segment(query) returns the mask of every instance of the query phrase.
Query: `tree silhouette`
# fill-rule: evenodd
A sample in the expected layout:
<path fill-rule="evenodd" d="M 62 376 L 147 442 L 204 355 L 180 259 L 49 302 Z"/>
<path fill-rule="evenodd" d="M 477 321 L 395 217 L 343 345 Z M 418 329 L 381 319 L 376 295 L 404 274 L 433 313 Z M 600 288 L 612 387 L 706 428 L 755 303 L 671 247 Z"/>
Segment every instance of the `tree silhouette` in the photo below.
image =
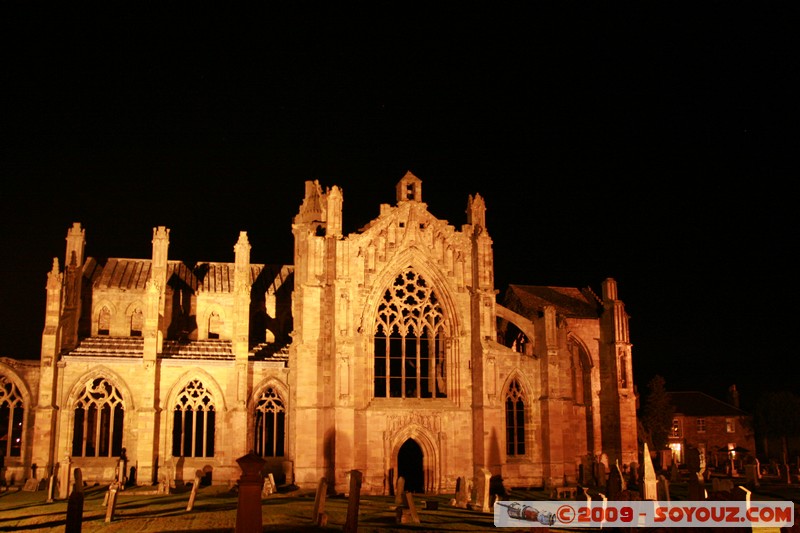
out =
<path fill-rule="evenodd" d="M 665 386 L 665 381 L 662 376 L 656 375 L 647 384 L 648 392 L 641 413 L 642 426 L 648 435 L 654 450 L 661 450 L 666 448 L 672 427 L 674 409 Z"/>
<path fill-rule="evenodd" d="M 787 442 L 788 438 L 800 435 L 800 397 L 788 391 L 772 391 L 762 394 L 757 402 L 754 419 L 757 431 L 760 435 L 780 439 L 782 447 L 782 460 L 785 465 L 788 461 L 788 449 Z"/>

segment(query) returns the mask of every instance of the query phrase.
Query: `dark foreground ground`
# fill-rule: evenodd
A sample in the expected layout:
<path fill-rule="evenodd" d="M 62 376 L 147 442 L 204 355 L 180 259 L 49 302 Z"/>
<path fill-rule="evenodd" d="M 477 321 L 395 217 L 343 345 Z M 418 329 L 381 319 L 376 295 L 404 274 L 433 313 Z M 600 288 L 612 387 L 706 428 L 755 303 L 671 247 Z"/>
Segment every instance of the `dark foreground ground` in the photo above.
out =
<path fill-rule="evenodd" d="M 81 532 L 150 532 L 167 533 L 183 531 L 226 533 L 235 531 L 237 512 L 238 494 L 223 487 L 205 487 L 199 489 L 191 510 L 187 511 L 190 493 L 186 491 L 166 495 L 142 494 L 142 489 L 128 489 L 119 493 L 116 509 L 112 520 L 107 523 L 105 501 L 107 485 L 86 488 Z M 443 531 L 478 531 L 495 530 L 493 515 L 451 506 L 452 494 L 429 496 L 415 495 L 414 499 L 421 524 L 397 524 L 393 496 L 361 496 L 358 520 L 358 532 Z M 263 532 L 294 531 L 342 531 L 346 520 L 348 501 L 344 496 L 328 496 L 325 507 L 329 520 L 325 527 L 315 526 L 312 521 L 314 491 L 284 489 L 261 500 Z M 66 528 L 67 500 L 46 503 L 46 491 L 27 492 L 13 488 L 0 494 L 0 531 L 41 532 L 64 532 Z M 752 495 L 753 500 L 770 500 L 793 501 L 795 505 L 795 531 L 799 531 L 798 518 L 800 511 L 800 486 L 765 482 Z M 549 500 L 549 495 L 542 491 L 512 490 L 509 499 L 518 501 Z M 673 483 L 670 487 L 672 500 L 688 499 L 686 483 Z M 547 531 L 543 528 L 503 528 L 502 531 Z M 439 509 L 425 509 L 425 501 L 435 502 Z M 735 528 L 743 533 L 749 529 Z M 688 528 L 682 528 L 682 533 L 688 533 Z"/>

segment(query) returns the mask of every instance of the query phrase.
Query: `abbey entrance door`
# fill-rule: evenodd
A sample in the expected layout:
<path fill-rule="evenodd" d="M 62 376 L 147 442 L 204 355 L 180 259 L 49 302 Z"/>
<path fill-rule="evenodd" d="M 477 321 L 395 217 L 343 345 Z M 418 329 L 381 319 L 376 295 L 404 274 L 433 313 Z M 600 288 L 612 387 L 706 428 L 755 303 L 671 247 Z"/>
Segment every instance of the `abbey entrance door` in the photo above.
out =
<path fill-rule="evenodd" d="M 414 493 L 424 493 L 423 455 L 421 447 L 412 439 L 408 439 L 401 447 L 398 452 L 398 476 L 402 476 L 405 481 L 405 490 Z"/>

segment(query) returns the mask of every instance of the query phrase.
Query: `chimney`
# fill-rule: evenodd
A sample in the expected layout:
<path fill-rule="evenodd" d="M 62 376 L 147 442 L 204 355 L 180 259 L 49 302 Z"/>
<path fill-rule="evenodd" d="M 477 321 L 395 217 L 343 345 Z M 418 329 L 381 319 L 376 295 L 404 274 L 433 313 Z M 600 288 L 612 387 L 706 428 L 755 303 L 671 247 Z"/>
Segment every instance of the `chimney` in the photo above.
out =
<path fill-rule="evenodd" d="M 728 402 L 737 408 L 740 406 L 739 401 L 739 394 L 734 383 L 728 389 Z"/>

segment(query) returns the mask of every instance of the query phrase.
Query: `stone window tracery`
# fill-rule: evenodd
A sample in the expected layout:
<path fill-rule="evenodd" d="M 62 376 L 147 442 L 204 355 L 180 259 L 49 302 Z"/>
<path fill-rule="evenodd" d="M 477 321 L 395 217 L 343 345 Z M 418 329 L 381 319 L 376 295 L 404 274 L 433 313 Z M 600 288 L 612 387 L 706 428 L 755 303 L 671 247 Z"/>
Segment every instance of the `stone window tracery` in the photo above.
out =
<path fill-rule="evenodd" d="M 509 385 L 506 395 L 505 409 L 506 413 L 506 443 L 508 456 L 521 456 L 525 455 L 525 395 L 518 381 L 515 378 Z"/>
<path fill-rule="evenodd" d="M 172 455 L 176 457 L 214 457 L 215 417 L 215 407 L 213 397 L 200 380 L 195 379 L 185 386 L 178 395 L 174 410 Z"/>
<path fill-rule="evenodd" d="M 374 396 L 397 398 L 446 398 L 445 333 L 445 317 L 436 293 L 426 280 L 411 268 L 407 268 L 396 277 L 391 287 L 387 288 L 377 314 L 374 335 Z"/>
<path fill-rule="evenodd" d="M 23 398 L 17 386 L 5 376 L 0 375 L 0 457 L 20 457 L 22 448 L 24 408 Z"/>
<path fill-rule="evenodd" d="M 88 381 L 74 404 L 74 415 L 72 449 L 72 455 L 82 457 L 108 457 L 119 456 L 122 450 L 124 411 L 124 403 L 121 395 L 115 386 L 104 378 L 96 378 Z"/>
<path fill-rule="evenodd" d="M 254 449 L 256 454 L 263 457 L 280 457 L 285 455 L 285 422 L 286 410 L 283 400 L 274 388 L 270 387 L 263 392 L 257 404 L 255 414 L 255 438 Z"/>

